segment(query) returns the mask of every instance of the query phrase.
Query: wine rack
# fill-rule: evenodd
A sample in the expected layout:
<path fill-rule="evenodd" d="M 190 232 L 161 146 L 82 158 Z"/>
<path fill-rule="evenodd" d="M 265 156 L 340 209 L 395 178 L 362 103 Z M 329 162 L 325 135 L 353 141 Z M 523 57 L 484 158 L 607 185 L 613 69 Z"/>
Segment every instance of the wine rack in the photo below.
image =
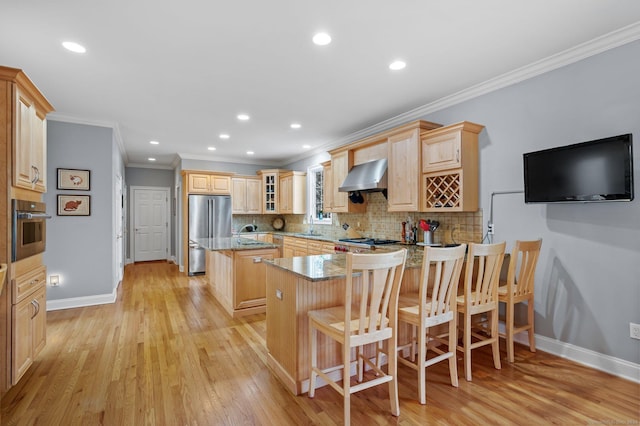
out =
<path fill-rule="evenodd" d="M 427 211 L 432 210 L 436 211 L 445 209 L 452 211 L 462 211 L 462 174 L 459 170 L 451 173 L 423 174 L 423 186 L 425 193 L 423 210 Z"/>

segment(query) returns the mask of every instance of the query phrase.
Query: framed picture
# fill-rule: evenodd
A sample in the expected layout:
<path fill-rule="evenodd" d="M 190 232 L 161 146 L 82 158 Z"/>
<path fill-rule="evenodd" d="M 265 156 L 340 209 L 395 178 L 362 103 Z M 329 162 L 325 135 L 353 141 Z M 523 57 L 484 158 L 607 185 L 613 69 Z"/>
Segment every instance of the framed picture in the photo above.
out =
<path fill-rule="evenodd" d="M 57 168 L 57 189 L 68 190 L 82 190 L 86 191 L 90 190 L 90 170 L 67 169 Z"/>
<path fill-rule="evenodd" d="M 90 216 L 90 207 L 91 199 L 90 195 L 57 195 L 57 216 Z"/>

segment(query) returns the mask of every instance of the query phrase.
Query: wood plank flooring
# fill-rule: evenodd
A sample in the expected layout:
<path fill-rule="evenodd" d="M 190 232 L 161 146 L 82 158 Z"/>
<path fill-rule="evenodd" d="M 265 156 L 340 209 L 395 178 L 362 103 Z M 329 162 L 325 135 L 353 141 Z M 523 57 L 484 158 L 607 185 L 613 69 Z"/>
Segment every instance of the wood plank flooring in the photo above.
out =
<path fill-rule="evenodd" d="M 231 319 L 212 297 L 203 278 L 180 275 L 175 265 L 162 262 L 127 265 L 116 304 L 49 312 L 47 346 L 20 382 L 2 398 L 1 417 L 3 425 L 331 425 L 342 423 L 342 399 L 329 387 L 318 389 L 315 399 L 291 395 L 266 368 L 265 315 L 257 315 L 237 320 Z M 399 365 L 401 416 L 395 419 L 389 412 L 388 387 L 380 386 L 352 396 L 352 423 L 356 425 L 495 424 L 605 424 L 640 424 L 640 385 L 541 352 L 531 353 L 524 347 L 516 345 L 516 363 L 508 364 L 503 351 L 503 369 L 494 370 L 489 348 L 474 350 L 472 383 L 461 377 L 459 389 L 449 384 L 447 363 L 440 363 L 427 370 L 427 405 L 417 403 L 417 379 L 413 370 Z M 459 358 L 459 376 L 463 365 Z"/>

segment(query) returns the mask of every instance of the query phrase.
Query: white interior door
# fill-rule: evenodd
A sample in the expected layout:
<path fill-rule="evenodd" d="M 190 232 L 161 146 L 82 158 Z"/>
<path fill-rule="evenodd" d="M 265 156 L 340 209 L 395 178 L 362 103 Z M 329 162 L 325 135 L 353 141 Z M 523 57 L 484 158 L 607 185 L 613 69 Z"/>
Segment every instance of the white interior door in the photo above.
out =
<path fill-rule="evenodd" d="M 141 189 L 137 188 L 133 189 L 134 209 L 134 219 L 133 223 L 134 239 L 134 261 L 145 261 L 167 259 L 168 255 L 168 200 L 169 192 L 167 188 L 159 189 Z"/>

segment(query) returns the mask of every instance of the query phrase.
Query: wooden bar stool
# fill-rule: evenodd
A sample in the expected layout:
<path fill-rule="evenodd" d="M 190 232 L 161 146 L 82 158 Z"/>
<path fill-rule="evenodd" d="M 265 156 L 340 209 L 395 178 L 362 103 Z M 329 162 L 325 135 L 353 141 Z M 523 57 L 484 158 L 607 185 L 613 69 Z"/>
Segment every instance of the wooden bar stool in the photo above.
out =
<path fill-rule="evenodd" d="M 406 248 L 395 252 L 378 254 L 346 254 L 346 276 L 344 305 L 308 312 L 310 340 L 310 364 L 309 397 L 314 398 L 317 375 L 344 397 L 344 425 L 350 425 L 350 394 L 388 382 L 392 415 L 399 416 L 399 405 L 397 381 L 397 316 L 398 296 L 406 259 Z M 325 368 L 318 367 L 318 331 L 342 345 L 342 364 Z M 390 354 L 386 373 L 364 355 L 363 346 L 385 341 L 388 345 Z M 357 364 L 358 384 L 352 386 L 350 380 L 352 349 L 355 349 L 355 357 Z M 363 372 L 365 362 L 377 375 L 373 378 L 363 381 Z M 328 374 L 342 369 L 342 386 L 338 385 Z"/>

